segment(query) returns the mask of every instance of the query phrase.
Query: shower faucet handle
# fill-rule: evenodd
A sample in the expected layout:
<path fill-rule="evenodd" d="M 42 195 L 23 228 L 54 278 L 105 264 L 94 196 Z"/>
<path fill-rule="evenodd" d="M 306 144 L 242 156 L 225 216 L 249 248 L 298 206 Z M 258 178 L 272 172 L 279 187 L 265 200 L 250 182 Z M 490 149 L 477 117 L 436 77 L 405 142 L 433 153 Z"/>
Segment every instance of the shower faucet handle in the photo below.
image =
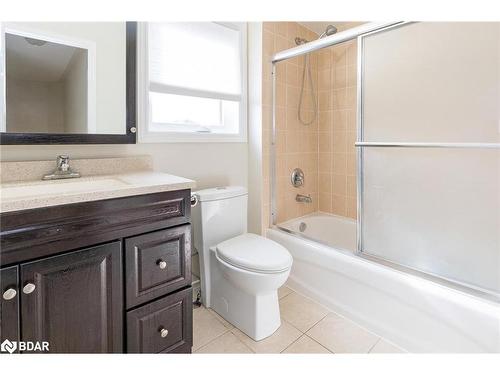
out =
<path fill-rule="evenodd" d="M 291 177 L 291 182 L 293 186 L 297 188 L 303 185 L 305 180 L 304 172 L 299 168 L 295 168 L 292 172 Z"/>

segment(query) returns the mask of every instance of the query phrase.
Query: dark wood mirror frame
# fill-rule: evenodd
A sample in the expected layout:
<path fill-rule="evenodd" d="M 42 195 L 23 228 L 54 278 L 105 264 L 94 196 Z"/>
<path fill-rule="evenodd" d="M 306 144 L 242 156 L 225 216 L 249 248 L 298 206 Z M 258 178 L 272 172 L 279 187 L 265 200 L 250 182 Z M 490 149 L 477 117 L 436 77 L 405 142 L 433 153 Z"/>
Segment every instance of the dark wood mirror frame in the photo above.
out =
<path fill-rule="evenodd" d="M 136 99 L 137 69 L 136 71 L 137 47 L 137 22 L 126 22 L 126 120 L 124 125 L 126 126 L 126 134 L 66 134 L 44 133 L 0 133 L 0 145 L 26 145 L 69 144 L 132 144 L 136 143 L 137 120 Z"/>

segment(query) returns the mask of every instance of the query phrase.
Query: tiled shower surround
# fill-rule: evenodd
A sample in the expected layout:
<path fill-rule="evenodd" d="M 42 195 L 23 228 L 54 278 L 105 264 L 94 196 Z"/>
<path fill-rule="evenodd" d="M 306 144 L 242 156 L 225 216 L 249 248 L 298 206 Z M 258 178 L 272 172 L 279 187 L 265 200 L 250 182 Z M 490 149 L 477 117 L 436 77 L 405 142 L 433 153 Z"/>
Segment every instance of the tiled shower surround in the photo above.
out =
<path fill-rule="evenodd" d="M 276 202 L 279 222 L 295 218 L 318 210 L 352 218 L 356 218 L 356 169 L 354 145 L 356 130 L 356 41 L 309 53 L 317 112 L 315 120 L 309 125 L 301 124 L 298 119 L 298 109 L 304 62 L 304 55 L 276 64 Z M 296 46 L 295 37 L 313 40 L 319 36 L 296 22 L 264 22 L 263 27 L 263 188 L 264 193 L 263 228 L 269 227 L 270 197 L 270 149 L 272 126 L 272 90 L 271 57 L 275 52 Z M 314 117 L 314 107 L 309 79 L 307 75 L 306 86 L 302 104 L 303 116 L 307 122 Z M 305 183 L 303 187 L 295 188 L 290 184 L 290 175 L 295 167 L 301 168 L 305 175 Z M 297 194 L 311 195 L 313 203 L 300 203 L 295 200 Z M 340 32 L 356 24 L 344 24 L 338 28 Z"/>

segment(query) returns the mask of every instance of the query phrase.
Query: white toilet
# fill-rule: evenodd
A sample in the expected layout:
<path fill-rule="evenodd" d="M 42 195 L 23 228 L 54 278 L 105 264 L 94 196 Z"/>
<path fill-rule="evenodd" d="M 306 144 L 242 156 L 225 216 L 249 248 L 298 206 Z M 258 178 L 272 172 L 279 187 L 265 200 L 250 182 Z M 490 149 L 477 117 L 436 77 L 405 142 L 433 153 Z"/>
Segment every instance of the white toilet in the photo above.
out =
<path fill-rule="evenodd" d="M 277 291 L 287 280 L 292 264 L 292 257 L 284 247 L 277 243 L 258 235 L 247 233 L 247 189 L 236 186 L 228 186 L 197 191 L 198 204 L 192 209 L 192 218 L 194 238 L 194 245 L 200 255 L 200 264 L 202 299 L 204 305 L 213 309 L 224 318 L 256 341 L 266 338 L 275 332 L 281 325 Z"/>

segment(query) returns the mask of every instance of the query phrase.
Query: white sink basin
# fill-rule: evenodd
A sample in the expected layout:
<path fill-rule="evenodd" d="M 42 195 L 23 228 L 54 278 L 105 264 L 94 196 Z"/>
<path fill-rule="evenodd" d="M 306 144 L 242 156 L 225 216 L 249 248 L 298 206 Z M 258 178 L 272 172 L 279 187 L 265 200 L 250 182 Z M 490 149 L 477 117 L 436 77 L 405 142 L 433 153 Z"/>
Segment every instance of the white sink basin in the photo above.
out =
<path fill-rule="evenodd" d="M 5 184 L 0 187 L 0 198 L 4 201 L 34 197 L 41 198 L 51 196 L 58 196 L 93 192 L 119 188 L 128 186 L 129 184 L 118 178 L 96 178 L 92 179 L 78 178 L 69 180 L 57 180 L 34 182 L 27 184 Z"/>

